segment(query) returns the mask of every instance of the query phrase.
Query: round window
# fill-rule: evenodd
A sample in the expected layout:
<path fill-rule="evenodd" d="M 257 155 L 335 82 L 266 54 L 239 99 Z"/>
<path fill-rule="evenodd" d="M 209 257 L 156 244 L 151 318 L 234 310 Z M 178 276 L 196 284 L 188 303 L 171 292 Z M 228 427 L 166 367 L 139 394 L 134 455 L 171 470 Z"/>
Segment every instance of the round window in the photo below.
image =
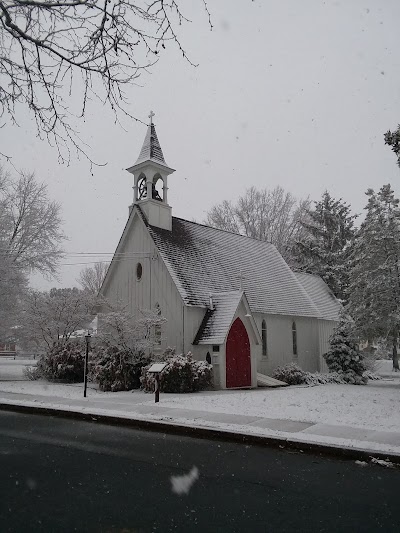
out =
<path fill-rule="evenodd" d="M 136 268 L 136 272 L 137 280 L 140 280 L 142 277 L 143 270 L 142 265 L 141 263 L 138 263 Z"/>

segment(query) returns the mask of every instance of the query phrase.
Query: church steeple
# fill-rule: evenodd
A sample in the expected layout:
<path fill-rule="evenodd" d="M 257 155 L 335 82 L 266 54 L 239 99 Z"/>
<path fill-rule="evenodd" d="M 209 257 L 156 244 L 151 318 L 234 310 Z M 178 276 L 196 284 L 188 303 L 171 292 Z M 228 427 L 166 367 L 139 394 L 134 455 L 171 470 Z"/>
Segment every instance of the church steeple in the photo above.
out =
<path fill-rule="evenodd" d="M 151 110 L 149 117 L 150 121 L 140 154 L 134 165 L 128 168 L 127 171 L 134 175 L 134 195 L 133 204 L 139 204 L 144 213 L 149 224 L 166 229 L 171 230 L 172 226 L 172 217 L 171 208 L 168 204 L 167 194 L 168 190 L 167 182 L 168 176 L 175 171 L 166 164 L 153 121 L 154 114 Z"/>
<path fill-rule="evenodd" d="M 141 151 L 135 165 L 145 161 L 152 161 L 157 162 L 163 165 L 167 166 L 163 154 L 161 147 L 159 143 L 155 127 L 152 120 L 155 115 L 152 110 L 149 115 L 150 121 Z"/>

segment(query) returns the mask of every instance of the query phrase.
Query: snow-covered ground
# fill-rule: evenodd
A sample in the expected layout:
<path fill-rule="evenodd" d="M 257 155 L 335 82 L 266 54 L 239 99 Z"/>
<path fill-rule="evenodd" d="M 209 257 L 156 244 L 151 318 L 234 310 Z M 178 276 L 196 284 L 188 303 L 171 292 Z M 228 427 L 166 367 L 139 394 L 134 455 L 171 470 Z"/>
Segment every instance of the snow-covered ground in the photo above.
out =
<path fill-rule="evenodd" d="M 24 377 L 23 370 L 26 366 L 31 366 L 37 363 L 32 359 L 23 359 L 19 358 L 15 359 L 11 357 L 0 357 L 0 381 L 7 380 L 25 380 L 26 378 Z"/>
<path fill-rule="evenodd" d="M 211 391 L 189 394 L 161 394 L 160 403 L 154 405 L 154 395 L 138 391 L 131 392 L 105 393 L 98 390 L 93 384 L 89 384 L 87 399 L 83 397 L 83 384 L 56 384 L 43 381 L 21 381 L 23 364 L 7 363 L 0 361 L 0 402 L 45 407 L 96 414 L 105 414 L 127 418 L 155 420 L 170 424 L 181 424 L 251 434 L 266 435 L 305 442 L 316 442 L 342 447 L 348 447 L 400 454 L 400 411 L 398 407 L 400 388 L 400 373 L 391 372 L 391 361 L 380 361 L 379 372 L 387 377 L 378 381 L 371 381 L 365 386 L 340 385 L 334 384 L 315 386 L 295 386 L 278 389 L 264 389 L 232 391 Z"/>
<path fill-rule="evenodd" d="M 332 384 L 312 387 L 296 386 L 279 389 L 264 389 L 233 391 L 213 391 L 190 394 L 161 394 L 161 406 L 171 408 L 251 416 L 307 422 L 341 425 L 387 431 L 400 431 L 400 414 L 399 405 L 400 379 L 388 380 L 372 381 L 366 386 L 357 386 Z M 43 381 L 1 381 L 0 391 L 31 395 L 75 399 L 81 399 L 83 394 L 83 384 L 66 385 L 62 384 L 53 384 Z M 95 401 L 110 401 L 110 409 L 113 403 L 126 403 L 131 408 L 135 405 L 151 405 L 154 401 L 153 395 L 138 391 L 130 392 L 108 393 L 100 392 L 90 383 L 87 397 Z"/>
<path fill-rule="evenodd" d="M 311 387 L 298 386 L 279 389 L 259 389 L 252 391 L 228 391 L 211 393 L 199 395 L 180 395 L 173 398 L 168 395 L 162 397 L 163 406 L 188 409 L 195 409 L 213 412 L 248 415 L 308 422 L 322 423 L 391 431 L 400 431 L 400 412 L 399 405 L 400 381 L 382 381 L 371 382 L 365 386 L 343 385 L 334 384 Z"/>

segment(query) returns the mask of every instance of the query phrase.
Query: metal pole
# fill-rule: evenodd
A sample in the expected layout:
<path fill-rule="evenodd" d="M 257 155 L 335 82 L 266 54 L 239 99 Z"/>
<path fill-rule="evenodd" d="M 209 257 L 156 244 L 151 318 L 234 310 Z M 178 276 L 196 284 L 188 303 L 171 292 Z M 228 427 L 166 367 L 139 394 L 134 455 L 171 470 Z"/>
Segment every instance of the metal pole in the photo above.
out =
<path fill-rule="evenodd" d="M 159 402 L 160 384 L 160 375 L 161 374 L 157 373 L 155 375 L 155 403 L 157 403 Z"/>
<path fill-rule="evenodd" d="M 89 333 L 85 336 L 86 344 L 85 362 L 84 365 L 84 395 L 85 399 L 87 395 L 87 383 L 88 365 L 89 347 L 90 339 L 91 337 Z"/>

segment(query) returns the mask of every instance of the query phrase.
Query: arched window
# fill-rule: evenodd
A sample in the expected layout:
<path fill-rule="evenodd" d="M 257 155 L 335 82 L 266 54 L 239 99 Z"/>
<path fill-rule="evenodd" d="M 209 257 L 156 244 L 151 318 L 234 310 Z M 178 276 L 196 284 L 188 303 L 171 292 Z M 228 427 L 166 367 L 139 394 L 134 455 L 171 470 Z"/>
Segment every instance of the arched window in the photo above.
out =
<path fill-rule="evenodd" d="M 262 332 L 262 356 L 267 356 L 267 330 L 266 321 L 264 320 L 262 320 L 262 328 L 261 326 Z"/>
<path fill-rule="evenodd" d="M 137 263 L 136 268 L 136 277 L 138 281 L 140 281 L 142 277 L 143 272 L 143 268 L 141 263 Z"/>
<path fill-rule="evenodd" d="M 162 177 L 158 174 L 156 174 L 153 179 L 152 194 L 152 199 L 160 201 L 163 201 L 164 189 L 163 191 L 164 183 Z"/>
<path fill-rule="evenodd" d="M 154 336 L 155 344 L 157 345 L 161 345 L 161 335 L 162 333 L 161 328 L 161 324 L 157 324 L 154 328 Z M 159 304 L 157 303 L 156 302 L 155 308 L 155 312 L 157 316 L 161 317 L 161 309 Z"/>
<path fill-rule="evenodd" d="M 297 346 L 297 331 L 296 324 L 294 321 L 292 324 L 292 337 L 293 351 L 293 355 L 296 356 L 298 355 Z"/>

